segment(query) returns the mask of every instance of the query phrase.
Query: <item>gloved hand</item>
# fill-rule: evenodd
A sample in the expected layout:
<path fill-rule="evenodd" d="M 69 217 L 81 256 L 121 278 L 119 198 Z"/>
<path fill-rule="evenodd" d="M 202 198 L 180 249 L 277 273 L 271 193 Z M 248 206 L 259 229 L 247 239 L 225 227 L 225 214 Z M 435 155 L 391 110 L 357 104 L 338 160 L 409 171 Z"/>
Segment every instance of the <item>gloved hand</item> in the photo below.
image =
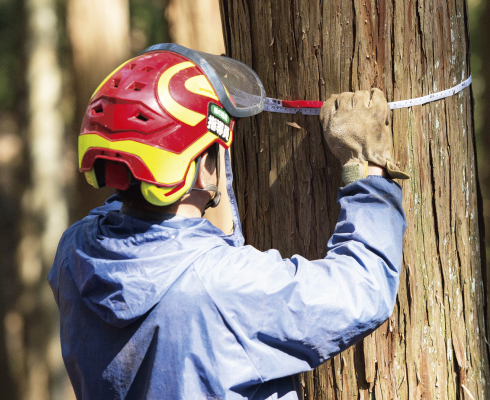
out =
<path fill-rule="evenodd" d="M 321 109 L 320 118 L 325 138 L 330 149 L 343 165 L 342 172 L 342 180 L 346 184 L 367 176 L 368 161 L 386 169 L 387 175 L 391 178 L 408 179 L 409 175 L 401 171 L 393 162 L 393 147 L 390 123 L 390 111 L 389 106 L 382 92 L 377 88 L 370 91 L 345 92 L 339 95 L 332 95 L 324 104 Z"/>

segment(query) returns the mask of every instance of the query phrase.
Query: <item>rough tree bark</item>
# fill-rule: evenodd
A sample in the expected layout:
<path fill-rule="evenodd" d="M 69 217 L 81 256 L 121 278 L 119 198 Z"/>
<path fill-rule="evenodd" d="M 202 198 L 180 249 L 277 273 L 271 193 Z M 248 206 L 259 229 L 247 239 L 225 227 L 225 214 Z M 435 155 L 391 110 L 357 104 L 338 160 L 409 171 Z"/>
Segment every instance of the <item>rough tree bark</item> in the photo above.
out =
<path fill-rule="evenodd" d="M 482 209 L 479 191 L 472 117 L 472 89 L 444 100 L 393 112 L 393 130 L 396 158 L 411 175 L 411 180 L 403 183 L 405 208 L 408 226 L 404 242 L 404 262 L 398 298 L 393 315 L 376 331 L 362 342 L 330 360 L 313 372 L 302 375 L 305 399 L 486 399 L 490 397 L 488 347 L 486 343 L 485 312 L 486 308 L 485 277 L 481 259 L 484 255 Z M 224 34 L 227 53 L 253 67 L 263 81 L 269 96 L 284 99 L 326 100 L 332 93 L 377 87 L 383 90 L 389 101 L 413 98 L 452 87 L 469 76 L 469 40 L 467 6 L 464 0 L 412 0 L 344 1 L 220 0 Z M 261 249 L 276 248 L 286 257 L 299 253 L 311 259 L 325 256 L 326 244 L 337 218 L 336 193 L 340 183 L 340 166 L 326 147 L 317 117 L 263 113 L 255 118 L 241 120 L 235 135 L 234 156 L 236 190 L 247 242 Z M 285 122 L 296 122 L 302 129 L 287 126 Z"/>
<path fill-rule="evenodd" d="M 75 131 L 71 135 L 73 141 L 72 148 L 77 149 L 76 142 L 84 113 L 89 100 L 93 92 L 104 78 L 120 64 L 130 58 L 130 35 L 129 0 L 67 0 L 67 27 L 72 50 L 75 84 L 76 99 L 75 120 Z M 102 204 L 105 199 L 115 191 L 106 188 L 95 191 L 87 184 L 83 175 L 75 171 L 75 176 L 78 181 L 77 194 L 73 201 L 71 213 L 75 220 L 82 218 L 93 208 Z M 73 165 L 78 165 L 75 154 Z"/>

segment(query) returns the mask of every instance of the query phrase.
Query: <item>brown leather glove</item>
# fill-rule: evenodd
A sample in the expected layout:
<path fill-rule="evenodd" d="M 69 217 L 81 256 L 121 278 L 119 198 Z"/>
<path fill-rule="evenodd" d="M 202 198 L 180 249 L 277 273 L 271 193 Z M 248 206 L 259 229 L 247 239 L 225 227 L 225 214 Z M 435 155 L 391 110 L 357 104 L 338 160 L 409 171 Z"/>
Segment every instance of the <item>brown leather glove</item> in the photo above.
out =
<path fill-rule="evenodd" d="M 390 108 L 382 92 L 377 88 L 370 91 L 345 92 L 339 95 L 332 95 L 322 106 L 320 117 L 325 138 L 330 149 L 343 165 L 342 172 L 342 180 L 347 184 L 361 178 L 367 177 L 368 161 L 385 168 L 388 176 L 393 179 L 408 179 L 409 175 L 401 171 L 393 162 L 393 147 L 390 123 Z"/>

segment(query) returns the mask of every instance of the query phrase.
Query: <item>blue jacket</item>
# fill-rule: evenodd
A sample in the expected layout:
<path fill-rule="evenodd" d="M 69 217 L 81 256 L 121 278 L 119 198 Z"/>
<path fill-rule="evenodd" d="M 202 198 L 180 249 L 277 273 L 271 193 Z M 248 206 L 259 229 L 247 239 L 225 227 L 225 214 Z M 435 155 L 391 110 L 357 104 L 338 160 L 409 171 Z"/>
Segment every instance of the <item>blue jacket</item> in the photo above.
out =
<path fill-rule="evenodd" d="M 397 292 L 402 256 L 402 239 L 406 225 L 402 204 L 401 188 L 395 182 L 379 177 L 369 177 L 350 184 L 339 190 L 340 215 L 333 235 L 329 242 L 325 259 L 309 261 L 300 256 L 285 259 L 275 250 L 261 252 L 250 246 L 244 246 L 231 185 L 231 173 L 228 169 L 228 188 L 235 220 L 235 233 L 227 236 L 204 219 L 166 215 L 150 221 L 139 219 L 136 209 L 124 215 L 120 211 L 121 204 L 115 196 L 68 229 L 62 237 L 49 279 L 61 316 L 61 342 L 64 361 L 78 399 L 298 399 L 296 381 L 291 375 L 312 369 L 358 341 L 378 327 L 392 312 Z"/>

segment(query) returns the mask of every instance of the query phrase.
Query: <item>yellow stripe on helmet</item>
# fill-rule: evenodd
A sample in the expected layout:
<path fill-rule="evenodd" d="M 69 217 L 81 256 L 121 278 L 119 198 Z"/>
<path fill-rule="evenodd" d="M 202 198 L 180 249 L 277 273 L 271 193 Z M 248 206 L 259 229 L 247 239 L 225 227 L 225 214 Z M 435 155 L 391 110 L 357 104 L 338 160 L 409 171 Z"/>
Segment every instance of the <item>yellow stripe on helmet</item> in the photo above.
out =
<path fill-rule="evenodd" d="M 173 193 L 169 195 L 166 195 L 176 188 L 174 187 L 158 187 L 152 184 L 144 182 L 141 183 L 141 192 L 146 200 L 150 203 L 157 206 L 165 206 L 173 203 L 185 194 L 190 188 L 193 182 L 196 171 L 196 163 L 194 160 L 191 164 L 187 175 L 183 187 Z"/>
<path fill-rule="evenodd" d="M 158 83 L 158 94 L 164 108 L 174 117 L 188 125 L 195 126 L 203 120 L 206 116 L 186 108 L 175 101 L 171 96 L 169 90 L 169 85 L 171 78 L 181 70 L 196 66 L 191 62 L 182 62 L 167 69 L 162 75 Z"/>
<path fill-rule="evenodd" d="M 185 84 L 185 88 L 189 91 L 196 94 L 205 96 L 213 99 L 219 102 L 219 100 L 214 91 L 211 85 L 207 79 L 204 75 L 197 75 L 186 80 Z"/>
<path fill-rule="evenodd" d="M 96 134 L 84 134 L 79 136 L 79 168 L 81 168 L 82 159 L 89 148 L 101 148 L 115 151 L 119 151 L 139 156 L 144 162 L 158 183 L 167 186 L 175 186 L 184 180 L 187 169 L 193 159 L 205 149 L 211 145 L 218 138 L 214 134 L 208 131 L 200 138 L 186 149 L 183 153 L 178 154 L 132 140 L 126 140 L 110 141 Z M 231 145 L 232 137 L 231 133 L 227 146 Z"/>

